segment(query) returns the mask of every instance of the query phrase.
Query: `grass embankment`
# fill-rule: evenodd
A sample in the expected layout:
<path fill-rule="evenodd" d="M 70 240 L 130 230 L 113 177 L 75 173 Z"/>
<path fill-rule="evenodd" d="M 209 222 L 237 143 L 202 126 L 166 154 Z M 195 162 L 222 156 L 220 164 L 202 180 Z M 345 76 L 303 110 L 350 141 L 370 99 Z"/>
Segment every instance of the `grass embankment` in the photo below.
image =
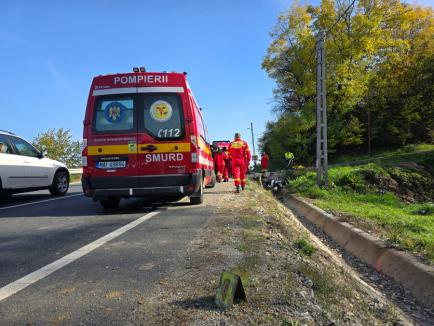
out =
<path fill-rule="evenodd" d="M 316 172 L 306 172 L 289 182 L 290 191 L 312 199 L 314 204 L 365 230 L 375 233 L 387 241 L 390 245 L 416 253 L 434 263 L 434 151 L 427 151 L 423 153 L 409 153 L 405 155 L 401 153 L 377 155 L 382 159 L 374 158 L 375 163 L 353 166 L 340 166 L 329 169 L 330 189 L 324 189 L 316 186 Z"/>
<path fill-rule="evenodd" d="M 391 164 L 399 162 L 414 162 L 424 158 L 422 157 L 429 152 L 434 151 L 434 144 L 418 144 L 416 145 L 409 145 L 402 147 L 398 149 L 385 151 L 373 151 L 372 156 L 366 155 L 353 155 L 349 154 L 343 155 L 339 155 L 330 159 L 330 164 L 336 164 L 341 165 L 348 164 L 353 165 L 351 164 L 359 162 L 362 164 L 370 163 L 385 164 Z"/>
<path fill-rule="evenodd" d="M 70 177 L 70 183 L 76 182 L 80 182 L 81 180 L 81 174 L 71 174 Z"/>

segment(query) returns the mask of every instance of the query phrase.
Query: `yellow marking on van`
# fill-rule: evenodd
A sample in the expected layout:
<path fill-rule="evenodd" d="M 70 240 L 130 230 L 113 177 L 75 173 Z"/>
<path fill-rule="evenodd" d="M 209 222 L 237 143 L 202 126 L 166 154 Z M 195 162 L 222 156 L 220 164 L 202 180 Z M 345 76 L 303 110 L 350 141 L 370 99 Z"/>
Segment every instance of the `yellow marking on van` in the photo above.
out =
<path fill-rule="evenodd" d="M 103 155 L 122 154 L 130 154 L 135 153 L 130 151 L 130 148 L 128 144 L 124 144 L 126 145 L 112 145 L 92 146 L 88 146 L 88 155 Z"/>
<path fill-rule="evenodd" d="M 200 138 L 202 137 L 198 137 L 198 145 L 202 151 L 204 151 L 206 154 L 211 155 L 211 152 L 209 146 Z"/>
<path fill-rule="evenodd" d="M 154 144 L 141 144 L 137 145 L 138 153 L 167 153 L 190 152 L 191 148 L 191 143 L 156 143 Z M 124 145 L 112 145 L 92 146 L 88 146 L 88 156 L 108 155 L 129 154 L 137 153 L 137 151 L 132 152 L 129 144 Z M 153 146 L 157 149 L 151 150 Z M 146 147 L 151 148 L 147 151 Z"/>

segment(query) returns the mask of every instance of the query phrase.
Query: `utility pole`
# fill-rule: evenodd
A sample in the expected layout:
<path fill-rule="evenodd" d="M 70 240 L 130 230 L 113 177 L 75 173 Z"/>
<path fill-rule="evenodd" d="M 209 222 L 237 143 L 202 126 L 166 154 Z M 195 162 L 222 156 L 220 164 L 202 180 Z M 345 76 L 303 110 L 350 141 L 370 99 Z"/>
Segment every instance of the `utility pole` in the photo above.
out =
<path fill-rule="evenodd" d="M 317 66 L 316 113 L 317 133 L 316 156 L 317 182 L 319 186 L 323 185 L 328 188 L 328 165 L 327 142 L 327 125 L 326 102 L 326 71 L 325 60 L 324 35 L 322 32 L 318 35 L 316 52 Z"/>
<path fill-rule="evenodd" d="M 253 157 L 254 167 L 256 171 L 256 159 L 255 144 L 254 137 L 253 122 L 251 122 L 251 126 L 250 131 L 251 129 L 252 139 L 253 153 Z"/>

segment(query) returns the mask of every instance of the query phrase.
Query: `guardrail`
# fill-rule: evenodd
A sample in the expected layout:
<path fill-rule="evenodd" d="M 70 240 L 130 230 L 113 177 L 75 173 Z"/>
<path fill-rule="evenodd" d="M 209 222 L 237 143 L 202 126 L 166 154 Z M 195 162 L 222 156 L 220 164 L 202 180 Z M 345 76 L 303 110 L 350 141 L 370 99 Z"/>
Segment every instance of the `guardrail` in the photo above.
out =
<path fill-rule="evenodd" d="M 83 173 L 83 169 L 81 168 L 71 168 L 73 169 L 68 169 L 70 174 L 81 174 Z"/>

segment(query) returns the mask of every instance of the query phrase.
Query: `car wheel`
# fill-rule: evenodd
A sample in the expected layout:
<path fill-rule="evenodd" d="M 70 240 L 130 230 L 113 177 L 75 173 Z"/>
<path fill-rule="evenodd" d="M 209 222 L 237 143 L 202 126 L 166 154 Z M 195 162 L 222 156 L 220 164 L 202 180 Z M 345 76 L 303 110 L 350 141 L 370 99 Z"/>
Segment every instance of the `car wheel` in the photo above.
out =
<path fill-rule="evenodd" d="M 67 192 L 69 188 L 69 178 L 68 174 L 64 171 L 60 171 L 55 174 L 52 185 L 49 189 L 50 193 L 54 196 L 64 196 Z"/>
<path fill-rule="evenodd" d="M 6 201 L 10 199 L 12 195 L 11 193 L 5 192 L 3 190 L 1 179 L 0 177 L 0 201 Z"/>
<path fill-rule="evenodd" d="M 200 183 L 198 191 L 190 196 L 190 203 L 193 205 L 197 205 L 203 203 L 203 180 L 202 176 L 200 176 L 199 181 Z"/>
<path fill-rule="evenodd" d="M 4 194 L 0 194 L 0 202 L 3 201 L 5 202 L 10 200 L 12 196 L 12 194 L 10 193 L 2 193 Z"/>
<path fill-rule="evenodd" d="M 104 208 L 109 209 L 114 209 L 118 207 L 121 199 L 118 197 L 110 197 L 106 199 L 100 201 L 100 203 Z"/>

